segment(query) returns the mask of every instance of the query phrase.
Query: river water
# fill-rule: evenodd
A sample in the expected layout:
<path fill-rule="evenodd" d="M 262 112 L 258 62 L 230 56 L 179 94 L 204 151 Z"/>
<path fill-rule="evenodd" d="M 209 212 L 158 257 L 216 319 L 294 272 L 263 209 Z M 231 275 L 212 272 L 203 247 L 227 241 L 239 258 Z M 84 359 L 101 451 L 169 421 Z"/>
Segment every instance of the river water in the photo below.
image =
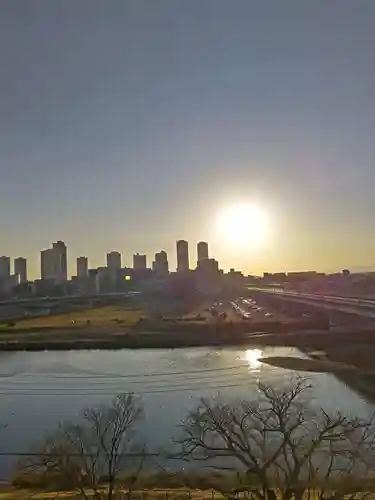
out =
<path fill-rule="evenodd" d="M 8 478 L 18 458 L 5 454 L 27 452 L 47 433 L 53 430 L 60 420 L 74 419 L 81 409 L 103 402 L 108 402 L 116 394 L 123 392 L 135 392 L 141 396 L 145 407 L 145 418 L 140 430 L 149 447 L 167 446 L 173 436 L 178 435 L 178 426 L 188 411 L 196 405 L 200 397 L 228 399 L 244 398 L 253 399 L 258 397 L 257 383 L 262 382 L 279 387 L 299 375 L 307 376 L 313 385 L 312 403 L 329 411 L 339 409 L 353 416 L 365 416 L 373 412 L 373 407 L 332 375 L 295 372 L 263 364 L 260 359 L 267 356 L 301 356 L 300 352 L 292 348 L 269 347 L 262 349 L 210 349 L 204 348 L 165 350 L 61 351 L 0 353 L 0 424 L 5 425 L 1 432 L 0 478 Z"/>

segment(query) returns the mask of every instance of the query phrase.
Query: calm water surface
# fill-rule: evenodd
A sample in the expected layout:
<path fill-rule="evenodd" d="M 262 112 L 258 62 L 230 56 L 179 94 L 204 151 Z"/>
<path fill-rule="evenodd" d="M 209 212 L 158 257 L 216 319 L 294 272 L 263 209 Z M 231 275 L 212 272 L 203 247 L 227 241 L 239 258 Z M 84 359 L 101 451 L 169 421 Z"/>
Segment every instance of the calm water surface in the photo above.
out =
<path fill-rule="evenodd" d="M 177 427 L 188 410 L 195 406 L 200 397 L 219 397 L 223 399 L 258 398 L 258 382 L 266 382 L 279 387 L 298 374 L 308 376 L 314 386 L 312 403 L 329 411 L 340 409 L 351 415 L 364 416 L 373 411 L 373 407 L 331 375 L 296 372 L 262 364 L 259 359 L 266 356 L 302 356 L 297 350 L 277 347 L 261 349 L 202 349 L 150 350 L 25 352 L 0 354 L 0 423 L 8 425 L 1 432 L 1 452 L 26 452 L 48 432 L 54 429 L 58 422 L 65 419 L 73 419 L 82 408 L 111 400 L 114 395 L 121 392 L 135 392 L 141 395 L 144 402 L 146 417 L 141 427 L 142 435 L 150 446 L 167 446 L 171 437 L 176 435 Z M 0 477 L 7 478 L 17 458 L 2 456 L 0 460 Z"/>

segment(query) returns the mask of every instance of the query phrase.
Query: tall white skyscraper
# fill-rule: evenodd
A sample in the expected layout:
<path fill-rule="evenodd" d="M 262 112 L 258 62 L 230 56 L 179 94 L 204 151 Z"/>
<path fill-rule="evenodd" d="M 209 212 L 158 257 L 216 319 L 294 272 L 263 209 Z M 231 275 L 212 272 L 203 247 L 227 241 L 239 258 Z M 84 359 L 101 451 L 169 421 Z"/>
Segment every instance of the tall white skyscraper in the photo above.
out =
<path fill-rule="evenodd" d="M 119 269 L 121 269 L 121 255 L 118 251 L 113 251 L 107 254 L 107 265 L 108 269 L 113 271 Z"/>
<path fill-rule="evenodd" d="M 133 255 L 133 269 L 138 270 L 146 270 L 147 268 L 147 259 L 146 255 L 137 253 Z"/>
<path fill-rule="evenodd" d="M 14 260 L 14 274 L 19 276 L 19 283 L 23 283 L 27 281 L 27 261 L 25 258 L 19 257 Z"/>
<path fill-rule="evenodd" d="M 197 245 L 197 262 L 199 267 L 199 264 L 207 260 L 208 260 L 209 256 L 208 243 L 203 241 L 199 241 Z"/>
<path fill-rule="evenodd" d="M 188 242 L 184 240 L 180 240 L 176 242 L 177 256 L 177 271 L 180 272 L 187 272 L 189 269 L 189 259 Z"/>
<path fill-rule="evenodd" d="M 88 258 L 84 256 L 82 256 L 77 258 L 77 276 L 80 277 L 84 277 L 88 276 Z"/>
<path fill-rule="evenodd" d="M 55 258 L 54 256 L 55 268 L 55 274 L 57 281 L 64 282 L 62 281 L 67 281 L 67 247 L 63 241 L 58 241 L 52 244 L 52 249 L 53 247 Z"/>
<path fill-rule="evenodd" d="M 54 251 L 51 247 L 50 249 L 46 249 L 41 251 L 41 279 L 44 280 L 51 280 L 56 278 L 55 273 Z"/>
<path fill-rule="evenodd" d="M 6 256 L 1 256 L 0 259 L 0 277 L 9 277 L 10 275 L 10 257 Z"/>
<path fill-rule="evenodd" d="M 41 279 L 52 279 L 58 282 L 62 282 L 67 281 L 67 248 L 64 242 L 58 241 L 52 244 L 52 248 L 41 251 Z"/>
<path fill-rule="evenodd" d="M 153 269 L 156 273 L 157 277 L 161 278 L 165 278 L 169 274 L 169 270 L 168 257 L 166 252 L 162 250 L 162 251 L 159 252 L 155 254 L 155 257 Z"/>

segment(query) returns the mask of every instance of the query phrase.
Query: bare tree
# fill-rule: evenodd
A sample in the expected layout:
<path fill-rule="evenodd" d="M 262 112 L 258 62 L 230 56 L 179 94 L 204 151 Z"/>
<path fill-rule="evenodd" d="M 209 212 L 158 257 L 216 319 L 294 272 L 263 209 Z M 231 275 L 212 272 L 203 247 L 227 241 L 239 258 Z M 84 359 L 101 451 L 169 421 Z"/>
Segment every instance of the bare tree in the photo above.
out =
<path fill-rule="evenodd" d="M 135 425 L 143 417 L 143 408 L 138 398 L 132 394 L 120 394 L 114 398 L 110 405 L 102 405 L 84 410 L 78 423 L 66 422 L 60 424 L 56 432 L 46 438 L 32 458 L 23 466 L 35 473 L 45 475 L 47 482 L 57 482 L 66 487 L 77 488 L 85 499 L 92 498 L 113 500 L 121 487 L 121 478 L 125 471 L 131 471 L 135 480 L 143 465 L 145 454 L 145 449 L 136 443 Z"/>
<path fill-rule="evenodd" d="M 238 490 L 252 490 L 254 497 L 260 500 L 274 500 L 277 496 L 283 500 L 289 500 L 292 496 L 298 499 L 313 489 L 319 492 L 320 500 L 327 496 L 334 480 L 336 493 L 340 489 L 348 475 L 354 474 L 358 477 L 369 477 L 369 472 L 373 467 L 374 432 L 371 418 L 365 421 L 358 418 L 350 418 L 338 412 L 334 415 L 313 408 L 307 398 L 310 387 L 305 380 L 300 379 L 280 391 L 261 384 L 258 401 L 240 401 L 235 404 L 217 402 L 212 404 L 203 398 L 200 405 L 191 413 L 183 424 L 183 433 L 179 442 L 182 446 L 182 456 L 189 460 L 205 462 L 207 466 L 224 470 L 237 471 Z"/>

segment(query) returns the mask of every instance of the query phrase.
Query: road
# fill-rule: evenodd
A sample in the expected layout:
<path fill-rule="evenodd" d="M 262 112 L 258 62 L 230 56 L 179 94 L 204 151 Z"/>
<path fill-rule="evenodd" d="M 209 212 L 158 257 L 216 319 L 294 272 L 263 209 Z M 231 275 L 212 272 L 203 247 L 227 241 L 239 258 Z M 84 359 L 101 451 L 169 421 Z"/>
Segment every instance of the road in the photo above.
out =
<path fill-rule="evenodd" d="M 258 289 L 260 292 L 268 294 L 276 295 L 285 300 L 317 307 L 329 311 L 335 311 L 349 314 L 353 314 L 371 319 L 375 319 L 375 301 L 370 299 L 364 299 L 352 298 L 328 295 L 324 295 L 284 291 L 280 289 L 274 289 L 270 290 L 264 289 Z"/>

